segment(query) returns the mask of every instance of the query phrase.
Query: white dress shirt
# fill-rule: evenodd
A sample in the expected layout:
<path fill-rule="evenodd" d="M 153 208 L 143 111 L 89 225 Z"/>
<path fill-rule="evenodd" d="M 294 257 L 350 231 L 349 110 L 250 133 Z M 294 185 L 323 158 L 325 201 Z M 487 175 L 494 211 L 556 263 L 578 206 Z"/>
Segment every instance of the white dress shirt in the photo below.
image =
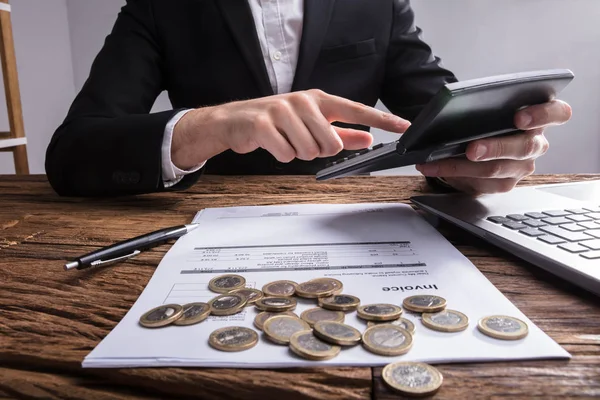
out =
<path fill-rule="evenodd" d="M 302 35 L 304 0 L 248 0 L 254 21 L 268 76 L 274 93 L 279 94 L 290 92 L 292 85 L 298 60 L 299 48 Z M 205 162 L 190 170 L 185 171 L 180 169 L 173 164 L 171 158 L 171 147 L 173 131 L 177 123 L 189 110 L 185 110 L 175 115 L 166 126 L 162 146 L 162 176 L 165 187 L 173 186 L 181 180 L 185 175 L 195 172 L 204 166 Z"/>

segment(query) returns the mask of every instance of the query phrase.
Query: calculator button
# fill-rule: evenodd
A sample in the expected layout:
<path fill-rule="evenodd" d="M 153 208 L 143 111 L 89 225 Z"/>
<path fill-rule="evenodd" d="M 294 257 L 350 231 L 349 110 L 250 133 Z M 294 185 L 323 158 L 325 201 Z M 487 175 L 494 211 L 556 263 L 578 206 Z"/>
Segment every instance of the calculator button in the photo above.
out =
<path fill-rule="evenodd" d="M 356 154 L 362 155 L 363 154 L 369 153 L 368 152 L 371 150 L 369 149 L 364 149 L 360 151 Z"/>
<path fill-rule="evenodd" d="M 527 227 L 527 226 L 521 223 L 513 221 L 511 221 L 503 223 L 503 226 L 515 230 L 526 229 Z"/>
<path fill-rule="evenodd" d="M 587 229 L 600 229 L 600 224 L 597 223 L 592 221 L 587 221 L 589 222 L 581 222 L 577 224 Z"/>
<path fill-rule="evenodd" d="M 589 216 L 578 214 L 574 214 L 576 215 L 571 215 L 564 217 L 566 218 L 576 222 L 583 222 L 592 220 L 592 218 L 588 217 Z"/>
<path fill-rule="evenodd" d="M 586 233 L 596 238 L 600 238 L 600 231 L 598 230 L 588 230 L 590 231 L 586 231 Z"/>
<path fill-rule="evenodd" d="M 542 221 L 548 224 L 553 225 L 557 225 L 570 223 L 574 222 L 563 217 L 550 217 L 552 218 L 548 218 L 542 219 Z"/>
<path fill-rule="evenodd" d="M 507 215 L 507 219 L 508 218 L 515 221 L 524 221 L 528 219 L 530 219 L 524 215 L 518 214 L 509 214 L 511 215 Z"/>
<path fill-rule="evenodd" d="M 358 155 L 356 154 L 351 154 L 346 158 L 348 159 L 352 159 L 356 157 Z"/>
<path fill-rule="evenodd" d="M 565 244 L 560 244 L 558 247 L 569 252 L 574 253 L 580 253 L 588 251 L 591 251 L 587 248 L 583 246 L 578 243 L 563 243 Z"/>
<path fill-rule="evenodd" d="M 600 212 L 600 207 L 584 207 L 584 209 L 589 211 L 592 212 Z"/>
<path fill-rule="evenodd" d="M 547 226 L 545 227 L 540 227 L 539 229 L 545 232 L 559 237 L 571 242 L 575 242 L 580 241 L 593 239 L 591 236 L 581 232 L 572 232 L 556 226 Z"/>
<path fill-rule="evenodd" d="M 532 212 L 528 213 L 525 213 L 526 216 L 530 218 L 536 219 L 540 219 L 548 217 L 546 216 L 548 215 L 538 212 Z"/>
<path fill-rule="evenodd" d="M 558 244 L 563 243 L 566 241 L 558 237 L 551 235 L 546 235 L 544 236 L 539 236 L 538 239 L 547 243 L 552 244 Z"/>
<path fill-rule="evenodd" d="M 569 209 L 565 210 L 573 214 L 585 214 L 590 211 L 588 210 L 586 210 L 582 208 L 580 209 Z"/>
<path fill-rule="evenodd" d="M 600 250 L 600 240 L 596 239 L 594 240 L 581 242 L 581 245 L 593 250 Z"/>
<path fill-rule="evenodd" d="M 587 259 L 600 259 L 600 251 L 593 251 L 591 252 L 587 252 L 579 255 Z"/>
<path fill-rule="evenodd" d="M 385 145 L 384 143 L 380 143 L 375 145 L 371 148 L 374 150 L 381 148 Z"/>
<path fill-rule="evenodd" d="M 562 210 L 548 210 L 550 211 L 545 211 L 542 213 L 552 217 L 560 217 L 568 215 L 570 215 L 570 213 L 566 211 Z"/>
<path fill-rule="evenodd" d="M 598 212 L 594 213 L 590 213 L 586 214 L 586 216 L 592 219 L 596 220 L 600 220 L 600 213 Z"/>
<path fill-rule="evenodd" d="M 519 231 L 521 233 L 531 237 L 536 237 L 546 235 L 546 233 L 539 230 L 540 229 L 532 228 L 527 228 Z"/>
<path fill-rule="evenodd" d="M 512 222 L 509 219 L 501 216 L 491 216 L 486 219 L 494 223 L 501 224 L 508 222 Z"/>
<path fill-rule="evenodd" d="M 334 162 L 330 162 L 326 164 L 325 167 L 326 168 L 332 167 L 334 164 Z"/>
<path fill-rule="evenodd" d="M 546 226 L 547 224 L 541 221 L 534 219 L 530 219 L 522 222 L 522 223 L 531 227 L 535 227 Z"/>
<path fill-rule="evenodd" d="M 572 224 L 564 224 L 559 226 L 563 229 L 569 230 L 567 231 L 578 232 L 585 231 L 586 229 L 586 228 L 580 225 L 574 223 Z"/>

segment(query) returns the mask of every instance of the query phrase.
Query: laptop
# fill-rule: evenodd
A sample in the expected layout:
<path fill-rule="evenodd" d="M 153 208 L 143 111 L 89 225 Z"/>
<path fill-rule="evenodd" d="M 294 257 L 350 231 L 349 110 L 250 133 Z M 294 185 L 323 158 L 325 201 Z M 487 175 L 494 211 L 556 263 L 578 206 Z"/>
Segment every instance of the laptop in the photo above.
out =
<path fill-rule="evenodd" d="M 521 258 L 595 294 L 600 296 L 600 180 L 582 182 L 518 187 L 507 193 L 475 197 L 462 194 L 439 194 L 415 196 L 410 199 L 416 206 L 456 225 Z"/>

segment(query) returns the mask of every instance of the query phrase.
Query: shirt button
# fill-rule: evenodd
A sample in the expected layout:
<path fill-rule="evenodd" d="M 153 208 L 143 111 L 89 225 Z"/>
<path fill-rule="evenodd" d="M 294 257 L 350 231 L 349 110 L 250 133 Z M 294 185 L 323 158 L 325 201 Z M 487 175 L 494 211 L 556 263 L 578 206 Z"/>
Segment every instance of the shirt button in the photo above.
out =
<path fill-rule="evenodd" d="M 273 53 L 272 57 L 275 61 L 279 61 L 281 59 L 281 55 L 282 55 L 280 51 L 277 51 Z"/>

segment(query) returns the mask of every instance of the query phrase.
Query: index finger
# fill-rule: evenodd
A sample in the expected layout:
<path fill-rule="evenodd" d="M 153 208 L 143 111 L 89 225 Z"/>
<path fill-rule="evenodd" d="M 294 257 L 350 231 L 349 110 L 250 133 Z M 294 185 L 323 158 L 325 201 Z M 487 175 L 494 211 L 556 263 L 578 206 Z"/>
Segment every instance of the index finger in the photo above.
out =
<path fill-rule="evenodd" d="M 327 118 L 329 122 L 337 121 L 346 123 L 364 125 L 398 133 L 402 133 L 410 126 L 410 122 L 393 114 L 384 112 L 375 108 L 337 96 L 327 94 L 323 93 L 317 101 L 322 114 Z"/>

